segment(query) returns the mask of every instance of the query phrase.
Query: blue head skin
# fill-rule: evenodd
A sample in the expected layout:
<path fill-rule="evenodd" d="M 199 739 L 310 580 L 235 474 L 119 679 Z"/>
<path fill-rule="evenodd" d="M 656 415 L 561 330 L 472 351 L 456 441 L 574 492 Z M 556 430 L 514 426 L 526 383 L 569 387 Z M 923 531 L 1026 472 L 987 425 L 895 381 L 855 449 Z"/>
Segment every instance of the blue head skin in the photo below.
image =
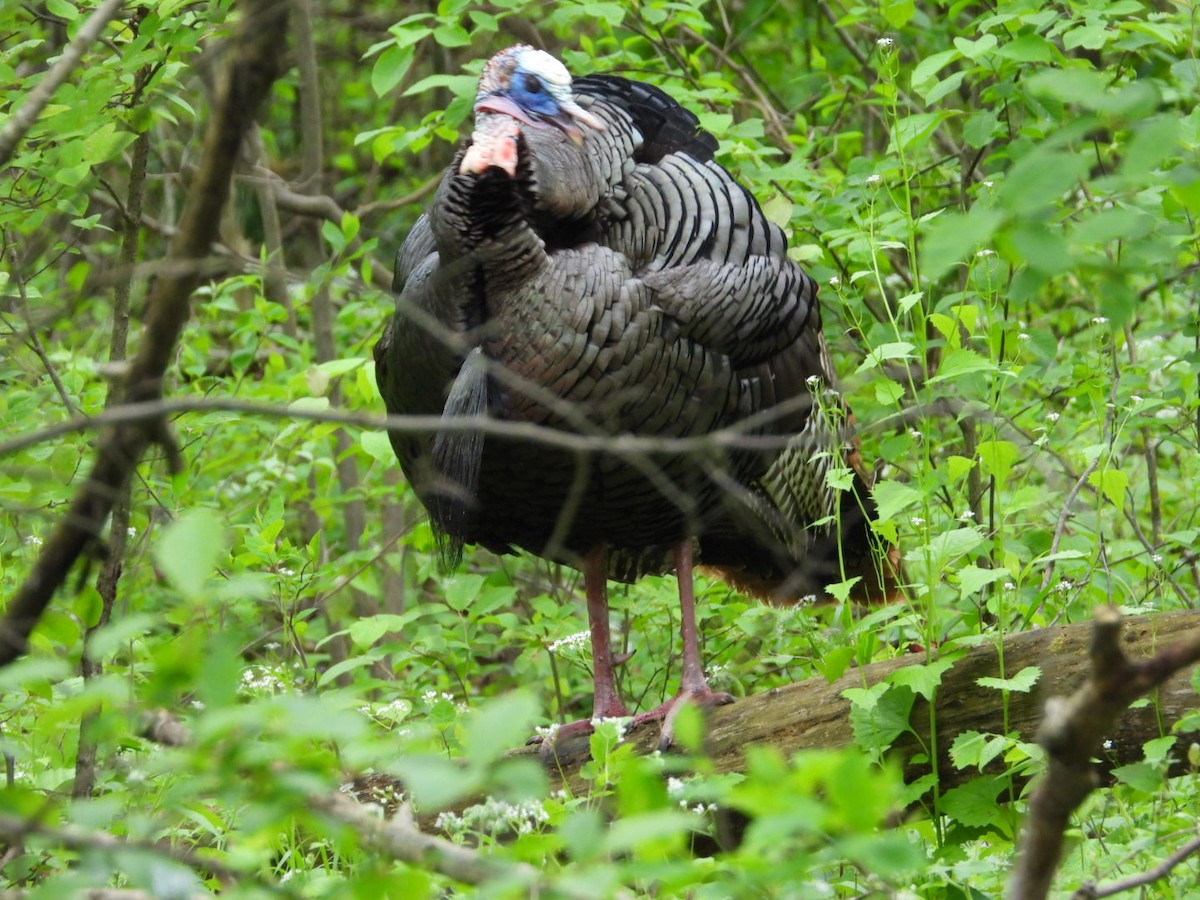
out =
<path fill-rule="evenodd" d="M 515 140 L 521 126 L 557 128 L 578 144 L 584 139 L 580 124 L 596 130 L 603 130 L 605 124 L 577 104 L 571 95 L 571 78 L 565 67 L 548 53 L 525 45 L 516 45 L 495 55 L 484 68 L 475 103 L 476 127 L 472 145 L 459 168 L 462 173 L 480 173 L 490 166 L 497 166 L 512 174 L 515 170 Z"/>

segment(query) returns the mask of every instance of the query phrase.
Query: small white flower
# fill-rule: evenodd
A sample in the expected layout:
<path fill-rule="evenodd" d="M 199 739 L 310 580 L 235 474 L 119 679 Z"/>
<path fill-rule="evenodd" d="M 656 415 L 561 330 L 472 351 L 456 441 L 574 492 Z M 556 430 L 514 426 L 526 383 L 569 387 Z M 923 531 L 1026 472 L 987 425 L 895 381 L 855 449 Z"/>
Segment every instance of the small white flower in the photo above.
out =
<path fill-rule="evenodd" d="M 803 596 L 797 601 L 797 607 L 802 607 L 815 605 L 818 599 L 816 594 L 811 593 Z"/>
<path fill-rule="evenodd" d="M 866 180 L 867 187 L 875 188 L 882 184 L 882 176 L 878 174 L 871 174 Z"/>
<path fill-rule="evenodd" d="M 832 276 L 828 281 L 829 286 L 835 288 L 839 287 L 841 282 L 839 276 Z"/>
<path fill-rule="evenodd" d="M 1016 587 L 1014 583 L 1010 581 L 1006 581 L 1003 585 L 1004 589 L 1008 591 L 1013 591 Z"/>
<path fill-rule="evenodd" d="M 995 255 L 995 251 L 989 248 L 985 248 L 976 252 L 975 256 L 978 258 L 985 258 L 990 257 Z"/>
<path fill-rule="evenodd" d="M 1130 396 L 1130 401 L 1132 405 L 1137 406 L 1144 402 L 1144 398 L 1139 395 L 1135 395 Z"/>
<path fill-rule="evenodd" d="M 1151 554 L 1151 561 L 1157 564 L 1161 563 L 1163 560 L 1163 555 L 1158 553 Z"/>
<path fill-rule="evenodd" d="M 130 538 L 135 538 L 137 535 L 137 531 L 135 527 L 129 526 L 127 529 L 127 536 Z"/>
<path fill-rule="evenodd" d="M 1092 324 L 1099 325 L 1107 324 L 1109 320 L 1107 317 L 1102 316 L 1092 317 Z"/>
<path fill-rule="evenodd" d="M 820 377 L 814 374 L 807 377 L 805 381 L 806 385 L 811 389 L 814 389 L 818 387 L 820 383 Z"/>
<path fill-rule="evenodd" d="M 975 519 L 975 513 L 970 510 L 964 510 L 958 517 L 960 521 L 969 521 Z"/>
<path fill-rule="evenodd" d="M 545 743 L 553 742 L 556 736 L 557 732 L 561 726 L 559 723 L 552 723 L 547 726 L 535 726 L 535 733 L 541 737 Z"/>
<path fill-rule="evenodd" d="M 1105 739 L 1102 744 L 1104 750 L 1112 750 L 1114 746 L 1114 742 L 1110 739 Z"/>
<path fill-rule="evenodd" d="M 982 186 L 989 189 L 994 186 L 994 182 L 991 180 L 985 180 L 981 182 Z"/>
<path fill-rule="evenodd" d="M 1059 413 L 1055 412 L 1052 412 L 1045 415 L 1046 420 L 1052 423 L 1057 422 L 1061 417 Z"/>
<path fill-rule="evenodd" d="M 882 49 L 890 49 L 895 44 L 895 40 L 890 37 L 879 37 L 876 42 L 878 47 Z"/>
<path fill-rule="evenodd" d="M 679 778 L 671 776 L 668 777 L 667 786 L 668 796 L 673 798 L 678 797 L 684 792 L 684 782 Z"/>
<path fill-rule="evenodd" d="M 581 631 L 555 641 L 550 644 L 548 648 L 550 652 L 577 651 L 582 650 L 587 644 L 589 640 L 589 631 Z"/>
<path fill-rule="evenodd" d="M 923 434 L 921 431 L 914 429 L 910 429 L 908 432 L 909 437 L 915 441 L 919 441 L 923 439 Z"/>
<path fill-rule="evenodd" d="M 1069 579 L 1064 579 L 1055 585 L 1055 590 L 1060 593 L 1065 593 L 1071 590 L 1073 586 L 1073 582 Z"/>
<path fill-rule="evenodd" d="M 1022 342 L 1027 342 L 1031 340 L 1031 335 L 1025 332 L 1018 333 L 1018 340 Z"/>
<path fill-rule="evenodd" d="M 924 525 L 926 521 L 923 517 L 917 516 L 912 516 L 909 523 L 915 527 L 920 527 Z"/>
<path fill-rule="evenodd" d="M 30 546 L 41 546 L 43 542 L 42 538 L 36 535 L 29 535 L 24 538 L 24 544 Z"/>

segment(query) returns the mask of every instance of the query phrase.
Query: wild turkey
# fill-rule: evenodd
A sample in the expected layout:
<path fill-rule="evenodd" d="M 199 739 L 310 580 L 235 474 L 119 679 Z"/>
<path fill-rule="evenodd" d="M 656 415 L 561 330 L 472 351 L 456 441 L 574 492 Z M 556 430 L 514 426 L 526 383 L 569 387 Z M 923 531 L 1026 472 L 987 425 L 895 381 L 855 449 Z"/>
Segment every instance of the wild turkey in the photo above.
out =
<path fill-rule="evenodd" d="M 712 704 L 732 699 L 709 689 L 700 660 L 692 594 L 693 558 L 737 586 L 773 601 L 823 593 L 826 585 L 857 576 L 856 598 L 882 600 L 895 590 L 894 571 L 872 544 L 870 485 L 849 429 L 822 333 L 816 283 L 787 257 L 784 233 L 765 218 L 753 197 L 711 158 L 718 145 L 692 115 L 660 89 L 610 74 L 576 79 L 551 55 L 521 44 L 501 52 L 486 64 L 475 100 L 475 133 L 450 166 L 427 213 L 417 221 L 398 255 L 395 273 L 396 312 L 375 348 L 378 386 L 391 414 L 441 414 L 448 425 L 434 437 L 394 432 L 391 440 L 406 476 L 425 506 L 453 564 L 466 542 L 504 553 L 518 547 L 583 569 L 592 644 L 595 718 L 628 715 L 615 687 L 605 582 L 676 570 L 681 593 L 682 687 L 675 699 L 635 718 L 635 723 L 665 717 L 664 742 L 680 698 Z M 605 449 L 538 440 L 536 426 L 575 436 L 643 436 L 677 439 L 724 435 L 693 452 Z M 848 464 L 854 473 L 852 490 L 834 490 L 825 474 Z M 474 430 L 457 419 L 482 416 L 497 427 Z"/>

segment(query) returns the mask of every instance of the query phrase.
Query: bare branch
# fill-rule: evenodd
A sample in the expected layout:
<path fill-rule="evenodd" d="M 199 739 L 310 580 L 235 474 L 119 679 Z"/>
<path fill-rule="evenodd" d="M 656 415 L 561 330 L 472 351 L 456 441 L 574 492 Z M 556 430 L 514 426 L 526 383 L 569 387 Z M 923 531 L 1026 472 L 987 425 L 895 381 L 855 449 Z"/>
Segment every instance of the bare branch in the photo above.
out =
<path fill-rule="evenodd" d="M 1090 652 L 1091 674 L 1087 682 L 1069 697 L 1054 697 L 1048 700 L 1038 739 L 1049 755 L 1049 766 L 1031 797 L 1029 814 L 1021 837 L 1018 864 L 1008 891 L 1015 900 L 1038 900 L 1047 896 L 1062 853 L 1064 834 L 1074 810 L 1098 784 L 1092 759 L 1120 714 L 1135 700 L 1185 668 L 1200 661 L 1200 632 L 1193 632 L 1145 661 L 1131 662 L 1120 647 L 1121 616 L 1114 607 L 1101 607 L 1095 612 Z"/>
<path fill-rule="evenodd" d="M 1097 900 L 1150 884 L 1165 877 L 1177 866 L 1191 856 L 1200 852 L 1200 834 L 1178 849 L 1163 861 L 1149 870 L 1102 886 L 1086 883 L 1073 894 L 1071 900 Z"/>

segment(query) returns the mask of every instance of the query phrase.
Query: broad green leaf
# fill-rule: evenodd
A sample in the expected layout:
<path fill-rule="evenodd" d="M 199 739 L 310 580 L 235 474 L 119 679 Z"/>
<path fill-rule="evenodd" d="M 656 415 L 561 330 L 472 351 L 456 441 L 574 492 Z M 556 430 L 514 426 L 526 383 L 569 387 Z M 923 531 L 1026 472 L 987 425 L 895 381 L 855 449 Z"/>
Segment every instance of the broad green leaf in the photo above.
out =
<path fill-rule="evenodd" d="M 977 453 L 982 472 L 996 479 L 997 483 L 1002 485 L 1007 484 L 1009 475 L 1020 454 L 1019 448 L 1013 442 L 1001 440 L 981 441 L 977 447 Z"/>
<path fill-rule="evenodd" d="M 1123 510 L 1129 481 L 1129 476 L 1121 470 L 1110 468 L 1094 471 L 1088 477 L 1088 483 L 1101 492 L 1119 511 Z"/>
<path fill-rule="evenodd" d="M 902 28 L 911 20 L 915 13 L 915 0 L 880 0 L 880 12 L 890 27 L 896 29 Z"/>
<path fill-rule="evenodd" d="M 884 343 L 874 348 L 865 358 L 856 371 L 859 373 L 877 367 L 885 360 L 910 358 L 916 346 L 909 342 L 900 341 Z"/>
<path fill-rule="evenodd" d="M 215 572 L 217 561 L 225 549 L 226 538 L 223 524 L 212 510 L 197 508 L 185 512 L 169 525 L 154 545 L 153 552 L 156 564 L 174 588 L 194 600 L 202 595 L 209 580 Z"/>
<path fill-rule="evenodd" d="M 381 54 L 372 69 L 371 86 L 377 96 L 381 97 L 393 90 L 406 75 L 415 57 L 416 46 L 398 46 L 392 45 Z"/>
<path fill-rule="evenodd" d="M 946 353 L 938 367 L 937 374 L 929 379 L 928 383 L 932 384 L 953 379 L 964 374 L 982 371 L 996 371 L 998 367 L 992 360 L 983 357 L 971 350 L 964 348 L 958 347 L 950 350 Z"/>
<path fill-rule="evenodd" d="M 984 676 L 977 679 L 976 683 L 983 687 L 1025 693 L 1029 692 L 1041 676 L 1041 668 L 1034 666 L 1027 666 L 1011 677 L 1003 678 Z"/>
<path fill-rule="evenodd" d="M 1011 574 L 1004 568 L 985 569 L 972 565 L 968 565 L 958 570 L 957 575 L 962 596 L 969 596 L 979 591 L 983 588 L 998 581 L 1012 578 Z"/>
<path fill-rule="evenodd" d="M 522 745 L 533 731 L 533 720 L 539 713 L 539 705 L 533 695 L 524 690 L 517 690 L 490 700 L 469 714 L 465 722 L 464 751 L 471 762 L 478 764 L 491 762 L 513 747 Z"/>
<path fill-rule="evenodd" d="M 976 204 L 966 215 L 958 213 L 947 213 L 932 222 L 921 243 L 920 249 L 923 275 L 932 278 L 938 277 L 955 264 L 964 262 L 989 240 L 1003 218 L 999 211 Z"/>
<path fill-rule="evenodd" d="M 1112 769 L 1110 774 L 1119 781 L 1144 794 L 1156 794 L 1164 785 L 1164 774 L 1161 767 L 1142 761 Z"/>
<path fill-rule="evenodd" d="M 899 735 L 909 730 L 909 716 L 917 695 L 909 688 L 901 685 L 883 685 L 886 689 L 876 695 L 874 705 L 868 709 L 852 702 L 850 716 L 856 744 L 864 750 L 880 751 L 887 750 Z M 852 691 L 848 690 L 842 693 L 849 699 Z"/>
<path fill-rule="evenodd" d="M 1003 807 L 996 802 L 1000 792 L 1008 786 L 1008 780 L 1002 777 L 985 775 L 975 778 L 968 782 L 943 793 L 938 806 L 939 812 L 964 825 L 971 827 L 984 827 L 997 824 L 1003 820 L 1005 815 Z"/>
<path fill-rule="evenodd" d="M 955 560 L 976 550 L 984 539 L 980 529 L 974 525 L 955 529 L 937 534 L 925 545 L 916 545 L 905 553 L 905 559 L 915 562 L 925 561 L 927 554 L 934 562 L 944 566 Z"/>
<path fill-rule="evenodd" d="M 906 686 L 927 700 L 932 700 L 936 689 L 941 683 L 943 674 L 952 667 L 954 660 L 947 657 L 943 657 L 929 663 L 906 666 L 892 673 L 887 680 L 893 684 Z"/>
<path fill-rule="evenodd" d="M 924 496 L 921 491 L 911 485 L 894 480 L 884 480 L 875 484 L 871 491 L 872 497 L 876 503 L 879 519 L 884 520 L 893 519 L 900 513 L 920 503 Z"/>
<path fill-rule="evenodd" d="M 381 431 L 363 431 L 360 436 L 360 443 L 363 449 L 367 454 L 378 462 L 388 465 L 392 464 L 395 460 L 394 454 L 388 433 Z"/>

